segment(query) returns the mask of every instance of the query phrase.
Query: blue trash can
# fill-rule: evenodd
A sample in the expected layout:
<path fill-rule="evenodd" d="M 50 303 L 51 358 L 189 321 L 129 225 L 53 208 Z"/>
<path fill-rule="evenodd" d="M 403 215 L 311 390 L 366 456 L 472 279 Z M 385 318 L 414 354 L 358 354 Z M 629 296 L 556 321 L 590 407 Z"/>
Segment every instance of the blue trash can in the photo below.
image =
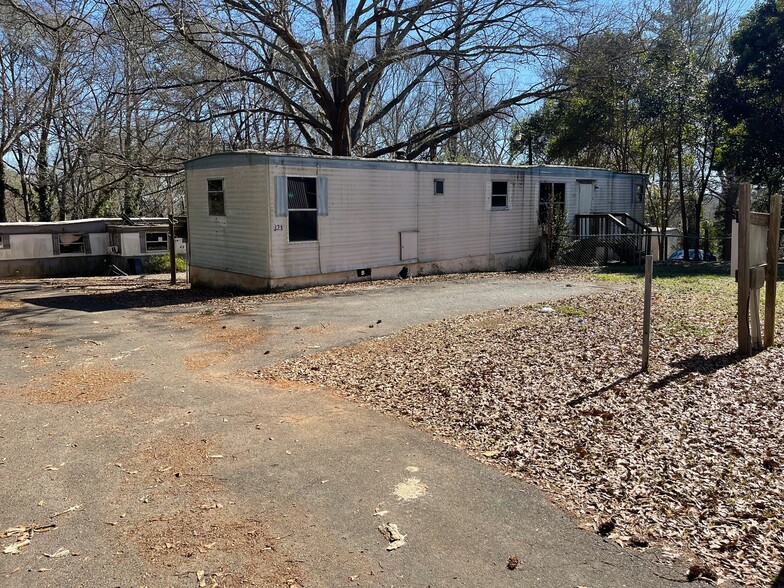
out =
<path fill-rule="evenodd" d="M 129 258 L 128 260 L 129 274 L 135 275 L 139 275 L 143 273 L 143 266 L 141 258 Z"/>

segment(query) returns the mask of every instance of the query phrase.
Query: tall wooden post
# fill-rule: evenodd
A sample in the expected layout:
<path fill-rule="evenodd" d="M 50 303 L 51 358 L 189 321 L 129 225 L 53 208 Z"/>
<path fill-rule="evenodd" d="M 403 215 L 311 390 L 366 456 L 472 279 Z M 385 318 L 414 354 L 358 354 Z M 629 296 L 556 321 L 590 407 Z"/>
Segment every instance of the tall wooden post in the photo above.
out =
<path fill-rule="evenodd" d="M 653 255 L 645 255 L 645 282 L 644 305 L 643 330 L 642 372 L 648 371 L 649 363 L 650 331 L 651 311 L 652 283 Z"/>
<path fill-rule="evenodd" d="M 171 212 L 168 216 L 168 245 L 170 264 L 170 269 L 171 273 L 170 282 L 172 285 L 176 283 L 176 260 L 175 247 L 174 224 L 174 217 Z"/>
<path fill-rule="evenodd" d="M 769 347 L 774 344 L 775 334 L 776 293 L 778 273 L 778 260 L 782 202 L 782 194 L 775 194 L 771 200 L 767 245 L 766 288 L 764 330 L 764 347 Z"/>
<path fill-rule="evenodd" d="M 738 343 L 739 353 L 743 355 L 751 355 L 752 349 L 749 320 L 750 275 L 749 242 L 750 192 L 750 186 L 747 182 L 739 186 L 738 209 L 738 257 L 737 272 L 738 294 Z"/>

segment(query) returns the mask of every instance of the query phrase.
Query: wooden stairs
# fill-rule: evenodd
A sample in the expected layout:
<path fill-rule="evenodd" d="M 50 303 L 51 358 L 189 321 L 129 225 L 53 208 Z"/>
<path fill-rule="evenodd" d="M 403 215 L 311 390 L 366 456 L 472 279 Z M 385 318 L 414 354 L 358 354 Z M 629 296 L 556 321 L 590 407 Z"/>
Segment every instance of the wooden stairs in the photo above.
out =
<path fill-rule="evenodd" d="M 563 248 L 560 262 L 571 265 L 591 265 L 609 262 L 611 250 L 623 262 L 630 264 L 643 264 L 645 255 L 651 252 L 651 229 L 625 213 L 596 213 L 598 214 L 576 215 L 574 221 L 574 228 L 569 245 Z"/>

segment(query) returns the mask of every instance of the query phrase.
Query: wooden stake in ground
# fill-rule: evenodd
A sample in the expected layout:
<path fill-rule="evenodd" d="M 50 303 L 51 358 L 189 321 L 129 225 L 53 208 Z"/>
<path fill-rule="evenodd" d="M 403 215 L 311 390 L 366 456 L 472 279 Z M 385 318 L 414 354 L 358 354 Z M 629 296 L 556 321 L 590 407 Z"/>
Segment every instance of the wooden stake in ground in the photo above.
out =
<path fill-rule="evenodd" d="M 738 207 L 738 244 L 737 251 L 738 255 L 737 272 L 738 294 L 738 345 L 739 353 L 748 356 L 752 352 L 749 320 L 750 274 L 750 266 L 748 246 L 749 240 L 750 194 L 750 184 L 744 183 L 739 186 Z"/>
<path fill-rule="evenodd" d="M 774 345 L 775 333 L 775 316 L 778 263 L 782 201 L 782 194 L 775 194 L 771 200 L 768 232 L 767 251 L 766 284 L 765 315 L 764 322 L 764 348 Z"/>
<path fill-rule="evenodd" d="M 642 372 L 648 371 L 649 361 L 650 331 L 651 309 L 652 283 L 653 255 L 645 255 L 645 282 L 644 305 L 643 330 Z"/>
<path fill-rule="evenodd" d="M 170 264 L 171 274 L 170 282 L 172 285 L 176 283 L 176 260 L 175 249 L 174 222 L 173 214 L 168 214 L 168 244 Z"/>

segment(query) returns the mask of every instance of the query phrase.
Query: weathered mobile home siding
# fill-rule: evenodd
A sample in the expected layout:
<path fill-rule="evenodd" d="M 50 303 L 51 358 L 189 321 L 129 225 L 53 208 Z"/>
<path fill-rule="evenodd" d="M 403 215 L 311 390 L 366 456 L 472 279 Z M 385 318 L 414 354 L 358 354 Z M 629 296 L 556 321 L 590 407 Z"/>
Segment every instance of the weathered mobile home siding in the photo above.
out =
<path fill-rule="evenodd" d="M 50 257 L 54 257 L 53 246 L 53 242 L 51 234 L 8 234 L 10 248 L 6 249 L 0 249 L 0 259 L 5 260 L 34 259 Z"/>
<path fill-rule="evenodd" d="M 92 255 L 100 255 L 105 256 L 108 252 L 110 241 L 110 237 L 108 233 L 90 233 L 88 236 L 90 243 L 90 250 Z"/>
<path fill-rule="evenodd" d="M 644 202 L 638 202 L 636 196 L 635 185 L 645 185 L 644 176 L 637 174 L 625 174 L 605 172 L 595 196 L 592 213 L 619 213 L 624 212 L 642 221 Z"/>
<path fill-rule="evenodd" d="M 218 155 L 186 164 L 187 174 L 189 250 L 190 263 L 194 266 L 255 276 L 266 276 L 268 271 L 268 198 L 267 167 L 263 157 L 257 154 L 245 153 Z M 224 179 L 225 216 L 208 216 L 207 179 Z"/>
<path fill-rule="evenodd" d="M 37 233 L 8 234 L 9 248 L 0 249 L 0 277 L 45 277 L 95 275 L 105 270 L 105 253 L 108 242 L 108 235 L 92 233 L 84 234 L 89 239 L 90 253 L 55 253 L 52 235 L 57 233 Z"/>
<path fill-rule="evenodd" d="M 437 166 L 421 164 L 419 168 L 420 181 L 419 186 L 418 218 L 420 261 L 433 261 L 516 252 L 532 248 L 525 237 L 525 218 L 533 213 L 531 203 L 525 201 L 524 185 L 524 171 L 511 171 L 507 168 L 454 166 Z M 507 181 L 507 208 L 503 210 L 492 210 L 490 206 L 490 187 L 492 181 Z M 444 179 L 444 195 L 433 195 L 433 183 L 434 179 Z"/>
<path fill-rule="evenodd" d="M 119 252 L 123 257 L 137 256 L 141 255 L 141 247 L 139 235 L 137 232 L 131 232 L 125 233 L 119 233 L 120 241 L 120 247 Z"/>
<path fill-rule="evenodd" d="M 476 167 L 388 162 L 366 162 L 272 157 L 268 188 L 273 194 L 276 176 L 295 177 L 327 177 L 328 215 L 318 217 L 318 242 L 289 243 L 287 217 L 274 217 L 274 197 L 269 208 L 273 224 L 282 228 L 271 232 L 270 251 L 270 277 L 277 278 L 399 265 L 407 261 L 429 262 L 516 252 L 533 248 L 534 242 L 526 227 L 526 217 L 530 220 L 533 214 L 531 203 L 524 201 L 524 171 L 511 171 L 507 168 Z M 508 181 L 508 210 L 491 210 L 488 201 L 491 181 Z M 400 232 L 418 231 L 417 258 L 401 260 Z M 444 179 L 444 195 L 434 195 L 434 179 Z"/>
<path fill-rule="evenodd" d="M 272 158 L 270 169 L 270 191 L 274 191 L 275 177 L 327 177 L 327 215 L 318 217 L 318 241 L 289 243 L 288 238 L 288 216 L 272 217 L 273 224 L 281 226 L 282 230 L 272 231 L 270 243 L 270 277 L 275 278 L 343 271 L 361 268 L 400 264 L 399 230 L 416 230 L 416 175 L 411 166 L 373 162 L 357 166 L 355 161 L 341 162 L 292 158 Z M 274 198 L 271 198 L 270 209 L 274 215 Z"/>
<path fill-rule="evenodd" d="M 491 170 L 482 168 L 461 174 L 453 167 L 441 167 L 422 165 L 419 172 L 418 231 L 418 258 L 422 263 L 471 256 L 488 255 L 490 251 L 490 211 L 486 210 L 487 186 Z M 435 179 L 444 179 L 444 195 L 433 195 L 433 183 Z"/>

